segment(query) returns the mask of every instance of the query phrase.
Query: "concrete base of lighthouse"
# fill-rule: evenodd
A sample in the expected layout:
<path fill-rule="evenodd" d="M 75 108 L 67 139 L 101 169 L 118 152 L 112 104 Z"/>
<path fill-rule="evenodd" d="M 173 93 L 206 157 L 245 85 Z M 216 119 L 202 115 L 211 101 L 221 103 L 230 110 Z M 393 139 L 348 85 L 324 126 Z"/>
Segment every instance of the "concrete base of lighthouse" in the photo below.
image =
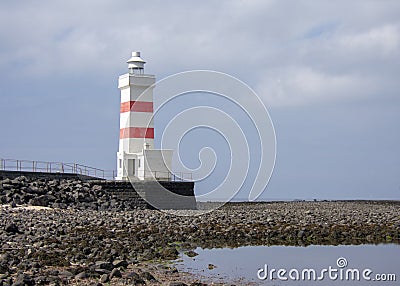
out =
<path fill-rule="evenodd" d="M 135 153 L 117 152 L 118 166 L 116 180 L 124 181 L 153 180 L 160 180 L 167 181 L 171 180 L 172 175 L 171 170 L 172 158 L 173 150 L 167 150 L 145 149 L 141 151 L 143 152 Z"/>
<path fill-rule="evenodd" d="M 148 205 L 148 208 L 162 210 L 170 210 L 193 209 L 197 209 L 196 200 L 194 192 L 194 182 L 182 182 L 160 181 L 141 181 L 137 182 L 133 182 L 132 185 L 134 190 L 145 200 Z"/>
<path fill-rule="evenodd" d="M 197 209 L 196 198 L 194 192 L 194 182 L 182 182 L 160 181 L 138 181 L 134 182 L 122 181 L 92 181 L 93 184 L 100 185 L 103 191 L 113 194 L 113 198 L 117 201 L 119 205 L 123 205 L 127 207 L 126 209 L 147 209 L 174 210 Z"/>

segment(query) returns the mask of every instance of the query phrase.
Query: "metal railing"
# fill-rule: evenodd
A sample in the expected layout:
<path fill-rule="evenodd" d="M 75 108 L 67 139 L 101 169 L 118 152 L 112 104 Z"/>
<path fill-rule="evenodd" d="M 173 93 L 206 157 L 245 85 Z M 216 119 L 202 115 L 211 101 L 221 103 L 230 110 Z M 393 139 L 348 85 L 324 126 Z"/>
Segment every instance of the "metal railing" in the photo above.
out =
<path fill-rule="evenodd" d="M 88 176 L 105 179 L 111 178 L 115 178 L 115 171 L 109 171 L 87 166 L 81 164 L 73 163 L 52 162 L 40 161 L 21 160 L 11 159 L 4 159 L 0 158 L 0 170 L 10 171 L 31 172 L 58 173 L 67 173 L 83 175 Z"/>
<path fill-rule="evenodd" d="M 138 177 L 142 178 L 145 180 L 150 180 L 154 179 L 156 180 L 177 181 L 193 181 L 192 174 L 193 173 L 175 172 L 175 173 L 163 171 L 151 171 L 147 170 L 149 171 L 143 171 L 139 172 Z"/>
<path fill-rule="evenodd" d="M 51 162 L 41 161 L 22 160 L 12 159 L 4 159 L 0 158 L 0 170 L 9 171 L 32 172 L 55 173 L 66 173 L 82 175 L 109 180 L 115 180 L 117 173 L 115 170 L 105 170 L 87 166 L 85 165 L 74 163 Z M 193 181 L 192 173 L 176 172 L 175 173 L 162 171 L 147 171 L 141 174 L 145 180 L 153 179 L 157 180 L 176 181 Z"/>

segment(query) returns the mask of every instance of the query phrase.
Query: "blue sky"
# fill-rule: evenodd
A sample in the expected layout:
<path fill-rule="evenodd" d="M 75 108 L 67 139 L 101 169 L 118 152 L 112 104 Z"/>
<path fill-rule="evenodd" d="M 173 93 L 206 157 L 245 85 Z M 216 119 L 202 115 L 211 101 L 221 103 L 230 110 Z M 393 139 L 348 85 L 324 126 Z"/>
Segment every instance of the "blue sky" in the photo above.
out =
<path fill-rule="evenodd" d="M 248 84 L 260 97 L 268 109 L 274 124 L 277 138 L 277 159 L 273 176 L 261 199 L 307 199 L 311 198 L 328 199 L 400 199 L 400 84 L 398 78 L 400 71 L 400 2 L 359 0 L 349 1 L 144 1 L 3 1 L 0 5 L 0 118 L 1 125 L 0 157 L 21 159 L 76 162 L 106 169 L 115 169 L 118 142 L 119 92 L 117 88 L 117 77 L 126 72 L 126 61 L 132 51 L 139 50 L 147 62 L 145 71 L 156 75 L 158 79 L 186 70 L 203 69 L 220 71 L 234 76 Z M 224 159 L 224 142 L 211 134 L 205 135 L 206 130 L 197 130 L 202 134 L 193 136 L 197 145 L 214 143 Z M 190 164 L 194 164 L 198 155 L 185 150 Z M 199 184 L 203 189 L 215 183 L 215 179 Z M 247 184 L 237 197 L 246 197 Z M 163 126 L 163 118 L 156 119 L 156 126 Z M 221 159 L 221 174 L 226 161 Z"/>

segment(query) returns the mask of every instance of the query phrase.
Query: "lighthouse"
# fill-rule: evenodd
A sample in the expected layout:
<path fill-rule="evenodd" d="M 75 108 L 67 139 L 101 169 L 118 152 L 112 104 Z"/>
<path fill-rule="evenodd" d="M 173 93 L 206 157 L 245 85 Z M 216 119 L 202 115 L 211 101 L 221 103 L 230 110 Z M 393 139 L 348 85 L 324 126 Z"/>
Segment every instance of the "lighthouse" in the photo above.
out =
<path fill-rule="evenodd" d="M 132 52 L 132 56 L 127 60 L 128 68 L 128 73 L 124 74 L 119 77 L 118 84 L 121 98 L 120 113 L 119 150 L 117 153 L 117 175 L 116 180 L 169 180 L 171 177 L 171 172 L 172 150 L 160 150 L 154 149 L 154 116 L 153 91 L 156 79 L 154 75 L 149 74 L 145 74 L 144 69 L 145 62 L 141 57 L 140 52 Z"/>

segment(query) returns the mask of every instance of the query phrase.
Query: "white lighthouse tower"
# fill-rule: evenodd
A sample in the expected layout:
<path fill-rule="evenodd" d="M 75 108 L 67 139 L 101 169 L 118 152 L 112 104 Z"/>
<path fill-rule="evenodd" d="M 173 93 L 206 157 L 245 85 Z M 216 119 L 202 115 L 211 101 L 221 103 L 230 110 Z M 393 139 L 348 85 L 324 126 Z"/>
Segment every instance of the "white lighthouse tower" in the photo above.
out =
<path fill-rule="evenodd" d="M 132 57 L 127 61 L 129 72 L 120 76 L 118 87 L 121 93 L 120 122 L 120 129 L 119 150 L 117 153 L 117 180 L 140 179 L 138 180 L 153 179 L 157 179 L 161 180 L 170 179 L 171 175 L 170 170 L 171 170 L 172 150 L 154 150 L 154 143 L 153 100 L 153 90 L 155 82 L 155 75 L 144 74 L 144 66 L 145 62 L 140 56 L 140 52 L 132 52 Z"/>

